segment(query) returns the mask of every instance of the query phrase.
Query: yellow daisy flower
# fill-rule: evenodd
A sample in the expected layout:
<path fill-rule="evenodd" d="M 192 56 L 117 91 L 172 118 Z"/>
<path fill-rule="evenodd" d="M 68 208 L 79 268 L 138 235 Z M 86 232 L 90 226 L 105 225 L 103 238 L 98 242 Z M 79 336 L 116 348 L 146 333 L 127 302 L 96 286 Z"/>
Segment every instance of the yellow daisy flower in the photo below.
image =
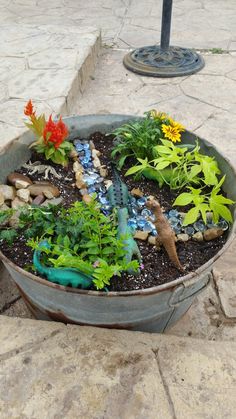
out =
<path fill-rule="evenodd" d="M 158 111 L 154 109 L 150 111 L 150 114 L 153 119 L 160 119 L 162 121 L 166 119 L 168 119 L 168 115 L 163 112 L 158 112 Z"/>
<path fill-rule="evenodd" d="M 162 132 L 164 133 L 164 137 L 171 140 L 173 142 L 180 142 L 181 140 L 181 136 L 179 130 L 171 125 L 162 124 Z"/>
<path fill-rule="evenodd" d="M 173 120 L 174 119 L 169 118 L 170 123 L 172 127 L 176 128 L 179 132 L 181 132 L 185 131 L 185 129 L 183 125 L 178 122 Z"/>

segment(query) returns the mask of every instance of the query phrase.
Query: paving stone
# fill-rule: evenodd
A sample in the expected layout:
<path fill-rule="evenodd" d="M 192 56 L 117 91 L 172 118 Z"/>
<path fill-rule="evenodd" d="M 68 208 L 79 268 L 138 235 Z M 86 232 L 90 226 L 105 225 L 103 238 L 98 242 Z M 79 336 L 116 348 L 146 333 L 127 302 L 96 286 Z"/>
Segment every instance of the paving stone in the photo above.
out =
<path fill-rule="evenodd" d="M 236 370 L 236 342 L 206 342 L 189 338 L 187 339 L 163 335 L 75 326 L 65 326 L 59 323 L 16 319 L 0 316 L 1 362 L 0 391 L 0 412 L 3 419 L 16 416 L 30 418 L 93 418 L 155 419 L 214 418 L 218 419 L 233 418 L 236 406 L 235 394 L 236 388 L 235 378 Z"/>
<path fill-rule="evenodd" d="M 236 319 L 236 276 L 235 272 L 219 272 L 215 271 L 214 276 L 215 281 L 216 285 L 218 291 L 221 304 L 225 314 L 227 317 Z"/>

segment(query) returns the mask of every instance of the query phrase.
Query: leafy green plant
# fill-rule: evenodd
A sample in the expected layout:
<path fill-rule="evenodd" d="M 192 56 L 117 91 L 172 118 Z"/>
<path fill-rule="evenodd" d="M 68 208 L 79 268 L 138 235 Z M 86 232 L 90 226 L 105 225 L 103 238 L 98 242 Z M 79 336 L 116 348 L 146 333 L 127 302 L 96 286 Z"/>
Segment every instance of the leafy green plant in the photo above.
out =
<path fill-rule="evenodd" d="M 24 234 L 28 240 L 27 245 L 33 249 L 38 249 L 41 241 L 46 238 L 50 245 L 50 249 L 42 249 L 47 255 L 47 262 L 56 267 L 64 267 L 79 268 L 81 271 L 94 277 L 93 281 L 97 289 L 101 289 L 108 285 L 112 276 L 116 275 L 120 276 L 122 271 L 131 270 L 138 272 L 139 263 L 136 259 L 127 264 L 125 257 L 126 253 L 124 247 L 124 237 L 117 238 L 117 223 L 115 215 L 107 216 L 103 215 L 100 210 L 100 205 L 94 199 L 88 205 L 83 202 L 76 202 L 68 209 L 51 206 L 43 208 L 37 207 L 31 207 L 23 209 L 20 215 L 20 219 L 18 233 Z"/>
<path fill-rule="evenodd" d="M 114 130 L 112 134 L 115 135 L 115 146 L 111 154 L 113 158 L 118 156 L 118 168 L 122 168 L 125 162 L 128 157 L 133 157 L 137 159 L 143 159 L 147 158 L 149 161 L 153 159 L 155 155 L 155 146 L 159 143 L 161 138 L 170 138 L 173 142 L 180 141 L 180 132 L 185 130 L 179 123 L 174 121 L 167 115 L 163 113 L 158 113 L 154 110 L 151 111 L 146 112 L 144 118 L 124 125 Z"/>
<path fill-rule="evenodd" d="M 187 212 L 183 222 L 184 226 L 194 223 L 198 218 L 201 215 L 205 224 L 207 218 L 206 214 L 209 210 L 213 212 L 213 220 L 216 224 L 219 220 L 220 216 L 229 222 L 232 222 L 232 216 L 230 211 L 226 205 L 234 204 L 232 200 L 225 197 L 219 193 L 222 185 L 225 179 L 225 175 L 212 189 L 208 194 L 200 189 L 196 189 L 192 187 L 187 187 L 191 192 L 184 192 L 177 197 L 173 204 L 175 206 L 185 206 L 190 204 L 195 205 Z"/>

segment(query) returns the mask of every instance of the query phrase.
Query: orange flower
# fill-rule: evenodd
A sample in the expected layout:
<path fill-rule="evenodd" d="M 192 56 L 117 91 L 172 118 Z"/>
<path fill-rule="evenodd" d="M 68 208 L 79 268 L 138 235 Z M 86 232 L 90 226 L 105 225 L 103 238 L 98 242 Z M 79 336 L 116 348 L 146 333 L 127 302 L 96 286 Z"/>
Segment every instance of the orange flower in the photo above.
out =
<path fill-rule="evenodd" d="M 52 116 L 50 115 L 49 119 L 44 128 L 43 135 L 44 140 L 45 144 L 49 144 L 47 143 L 49 142 L 53 143 L 55 148 L 59 148 L 62 142 L 64 141 L 68 134 L 68 130 L 66 126 L 60 117 L 59 121 L 57 122 L 52 121 Z"/>
<path fill-rule="evenodd" d="M 35 116 L 35 111 L 33 111 L 33 105 L 31 100 L 30 99 L 24 109 L 24 114 L 27 116 L 31 116 L 29 117 Z"/>

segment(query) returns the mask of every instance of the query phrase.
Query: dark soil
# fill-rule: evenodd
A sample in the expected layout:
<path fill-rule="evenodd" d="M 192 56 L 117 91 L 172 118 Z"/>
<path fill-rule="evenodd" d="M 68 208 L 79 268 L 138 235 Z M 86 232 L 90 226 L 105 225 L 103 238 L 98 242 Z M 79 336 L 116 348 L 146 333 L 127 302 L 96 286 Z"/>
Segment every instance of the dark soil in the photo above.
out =
<path fill-rule="evenodd" d="M 123 274 L 122 277 L 114 277 L 111 281 L 109 288 L 110 291 L 127 291 L 147 288 L 167 283 L 183 275 L 170 262 L 164 249 L 157 251 L 154 246 L 142 241 L 137 241 L 142 255 L 144 268 L 138 276 Z M 184 274 L 194 271 L 214 256 L 222 247 L 226 241 L 227 233 L 225 235 L 211 242 L 198 242 L 191 240 L 185 243 L 177 242 L 176 245 L 178 255 L 181 263 L 184 267 Z M 157 184 L 153 181 L 142 179 L 138 181 L 130 177 L 123 177 L 128 165 L 122 172 L 121 176 L 126 183 L 129 189 L 138 188 L 142 190 L 146 195 L 152 195 L 159 200 L 164 210 L 168 210 L 172 208 L 171 204 L 174 200 L 176 195 L 166 187 L 159 189 Z M 60 180 L 49 174 L 49 181 L 59 188 L 62 197 L 64 198 L 63 205 L 67 207 L 76 200 L 81 200 L 80 192 L 75 187 L 71 186 L 74 182 L 74 174 L 72 170 L 72 161 L 67 169 L 50 162 L 57 172 L 63 176 Z M 32 272 L 32 250 L 26 245 L 24 236 L 20 236 L 11 246 L 0 242 L 0 249 L 7 257 L 19 266 Z M 110 165 L 110 152 L 112 148 L 112 136 L 104 136 L 102 133 L 94 133 L 91 137 L 97 149 L 103 154 L 99 157 L 102 163 L 108 167 L 109 173 L 108 178 L 111 178 Z M 34 181 L 38 181 L 45 180 L 43 176 L 38 174 L 29 175 L 28 170 L 23 168 L 17 171 L 27 175 Z M 49 164 L 44 159 L 32 153 L 31 162 L 38 160 L 43 164 Z M 133 164 L 129 161 L 129 166 Z"/>

